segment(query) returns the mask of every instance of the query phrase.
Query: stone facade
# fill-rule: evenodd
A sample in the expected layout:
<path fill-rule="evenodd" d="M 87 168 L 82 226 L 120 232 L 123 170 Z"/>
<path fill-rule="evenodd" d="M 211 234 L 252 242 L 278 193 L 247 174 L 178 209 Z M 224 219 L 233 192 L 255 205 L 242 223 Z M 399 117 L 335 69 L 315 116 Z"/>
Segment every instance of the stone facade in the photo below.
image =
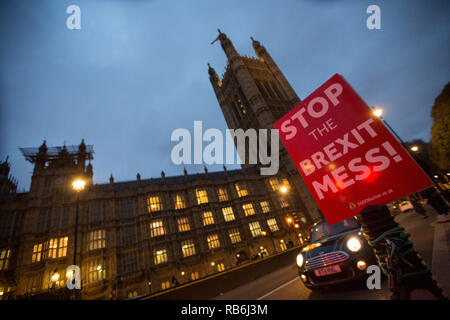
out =
<path fill-rule="evenodd" d="M 281 176 L 273 177 L 261 176 L 257 167 L 219 172 L 207 172 L 199 174 L 165 177 L 164 173 L 158 179 L 141 179 L 139 174 L 135 181 L 115 182 L 111 176 L 109 184 L 92 185 L 92 166 L 77 163 L 77 153 L 67 157 L 57 157 L 45 163 L 36 163 L 30 192 L 4 196 L 0 203 L 0 214 L 2 229 L 0 241 L 0 250 L 9 252 L 3 261 L 0 279 L 4 298 L 35 294 L 65 286 L 66 268 L 73 264 L 80 266 L 82 283 L 81 298 L 86 299 L 125 298 L 159 291 L 171 286 L 173 276 L 181 284 L 225 270 L 249 260 L 286 249 L 289 245 L 302 243 L 299 235 L 307 229 L 308 221 L 304 213 L 294 206 L 289 190 L 289 182 Z M 71 182 L 80 176 L 88 182 L 86 188 L 78 193 L 72 190 Z M 287 219 L 294 216 L 302 218 L 301 224 L 296 228 Z M 279 191 L 281 185 L 287 186 L 289 191 L 284 194 Z M 77 235 L 77 256 L 74 256 L 75 231 Z M 60 277 L 51 279 L 56 273 Z"/>

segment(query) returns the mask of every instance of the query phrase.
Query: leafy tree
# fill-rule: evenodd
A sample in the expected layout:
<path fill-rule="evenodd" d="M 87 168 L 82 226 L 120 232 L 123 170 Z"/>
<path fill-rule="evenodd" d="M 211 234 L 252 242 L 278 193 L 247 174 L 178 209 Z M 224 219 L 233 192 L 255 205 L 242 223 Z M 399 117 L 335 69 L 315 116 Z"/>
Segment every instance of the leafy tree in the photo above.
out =
<path fill-rule="evenodd" d="M 441 169 L 446 170 L 450 168 L 450 82 L 448 82 L 442 91 L 436 98 L 432 108 L 431 115 L 434 120 L 431 132 L 431 147 L 430 154 L 431 158 Z"/>

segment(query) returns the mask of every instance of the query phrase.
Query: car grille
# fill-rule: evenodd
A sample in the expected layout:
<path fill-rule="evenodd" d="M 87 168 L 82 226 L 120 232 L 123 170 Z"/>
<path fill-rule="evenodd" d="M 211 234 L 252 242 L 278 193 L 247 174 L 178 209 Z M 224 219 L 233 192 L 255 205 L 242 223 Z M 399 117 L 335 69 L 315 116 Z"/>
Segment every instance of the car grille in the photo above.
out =
<path fill-rule="evenodd" d="M 323 267 L 339 263 L 344 261 L 348 259 L 349 255 L 346 253 L 342 251 L 336 251 L 317 256 L 310 259 L 306 262 L 306 266 L 308 270 L 312 270 Z"/>

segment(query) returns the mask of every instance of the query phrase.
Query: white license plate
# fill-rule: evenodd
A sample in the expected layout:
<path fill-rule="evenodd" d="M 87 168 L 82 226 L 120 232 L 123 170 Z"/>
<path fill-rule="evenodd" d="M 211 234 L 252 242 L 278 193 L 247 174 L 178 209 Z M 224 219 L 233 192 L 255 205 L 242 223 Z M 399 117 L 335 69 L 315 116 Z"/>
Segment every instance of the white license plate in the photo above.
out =
<path fill-rule="evenodd" d="M 333 274 L 341 272 L 341 269 L 339 265 L 333 265 L 327 267 L 315 270 L 314 271 L 315 275 L 319 277 Z"/>

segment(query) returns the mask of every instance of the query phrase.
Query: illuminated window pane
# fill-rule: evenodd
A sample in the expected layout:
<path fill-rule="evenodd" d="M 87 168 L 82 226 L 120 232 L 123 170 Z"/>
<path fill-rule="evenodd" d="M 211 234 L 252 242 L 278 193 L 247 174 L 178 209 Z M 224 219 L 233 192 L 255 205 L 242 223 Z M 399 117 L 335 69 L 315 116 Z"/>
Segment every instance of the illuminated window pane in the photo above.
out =
<path fill-rule="evenodd" d="M 170 288 L 170 281 L 167 280 L 163 282 L 162 281 L 161 286 L 162 290 L 164 290 Z"/>
<path fill-rule="evenodd" d="M 241 242 L 241 238 L 240 233 L 238 229 L 233 229 L 229 230 L 229 235 L 230 239 L 233 244 L 240 242 Z"/>
<path fill-rule="evenodd" d="M 147 204 L 148 212 L 154 212 L 162 210 L 162 204 L 161 197 L 159 196 L 150 196 L 148 197 L 147 198 Z"/>
<path fill-rule="evenodd" d="M 241 184 L 235 184 L 236 190 L 238 194 L 239 197 L 243 197 L 248 195 L 248 192 L 246 188 Z"/>
<path fill-rule="evenodd" d="M 198 272 L 194 272 L 192 273 L 191 274 L 191 280 L 195 280 L 199 279 L 199 274 Z"/>
<path fill-rule="evenodd" d="M 96 230 L 89 232 L 89 250 L 93 250 L 105 248 L 106 246 L 106 231 L 104 230 Z"/>
<path fill-rule="evenodd" d="M 218 197 L 220 202 L 227 201 L 228 199 L 228 194 L 226 190 L 227 189 L 221 188 L 219 188 L 218 191 Z"/>
<path fill-rule="evenodd" d="M 88 264 L 88 282 L 91 283 L 99 281 L 105 279 L 105 273 L 104 267 L 99 259 L 91 261 Z"/>
<path fill-rule="evenodd" d="M 202 217 L 203 225 L 205 226 L 210 224 L 214 224 L 214 220 L 213 215 L 211 211 L 207 211 L 209 212 L 204 212 L 202 213 Z"/>
<path fill-rule="evenodd" d="M 10 249 L 6 249 L 6 248 L 0 250 L 0 271 L 8 269 L 9 263 L 10 253 Z"/>
<path fill-rule="evenodd" d="M 273 192 L 274 191 L 278 191 L 279 187 L 279 183 L 278 179 L 273 177 L 274 178 L 270 178 L 269 182 L 271 187 L 272 187 Z"/>
<path fill-rule="evenodd" d="M 36 244 L 33 246 L 32 263 L 36 262 L 40 262 L 41 261 L 43 245 L 42 243 L 38 243 L 40 244 Z"/>
<path fill-rule="evenodd" d="M 167 262 L 168 260 L 167 250 L 165 249 L 161 249 L 159 250 L 155 250 L 154 253 L 154 262 L 155 264 L 159 264 Z"/>
<path fill-rule="evenodd" d="M 67 253 L 68 241 L 68 237 L 61 237 L 63 238 L 59 238 L 58 253 L 58 258 L 61 257 L 65 257 Z"/>
<path fill-rule="evenodd" d="M 224 220 L 228 222 L 228 221 L 232 221 L 236 219 L 235 218 L 232 207 L 224 207 L 226 208 L 222 208 L 222 212 L 224 217 Z"/>
<path fill-rule="evenodd" d="M 270 210 L 269 203 L 267 201 L 263 201 L 259 203 L 261 204 L 260 205 L 263 213 L 267 213 L 271 211 Z"/>
<path fill-rule="evenodd" d="M 150 236 L 153 237 L 160 236 L 166 234 L 166 231 L 163 224 L 163 220 L 155 220 L 150 223 Z"/>
<path fill-rule="evenodd" d="M 220 244 L 219 239 L 217 234 L 215 234 L 207 236 L 207 241 L 209 250 L 210 249 L 212 249 L 220 247 Z"/>
<path fill-rule="evenodd" d="M 183 257 L 188 257 L 193 255 L 196 253 L 195 246 L 193 240 L 188 240 L 181 242 L 181 246 L 183 255 Z"/>
<path fill-rule="evenodd" d="M 279 227 L 278 226 L 275 218 L 271 218 L 273 219 L 268 219 L 267 222 L 269 228 L 273 231 L 278 231 L 279 229 Z"/>
<path fill-rule="evenodd" d="M 182 217 L 177 219 L 178 229 L 179 232 L 183 232 L 191 230 L 190 229 L 189 219 L 186 217 Z"/>
<path fill-rule="evenodd" d="M 175 208 L 176 210 L 180 209 L 184 209 L 186 206 L 183 195 L 179 194 L 178 193 L 175 197 Z"/>
<path fill-rule="evenodd" d="M 208 199 L 207 192 L 206 190 L 196 190 L 196 194 L 197 202 L 199 205 L 204 203 L 208 203 Z"/>
<path fill-rule="evenodd" d="M 225 267 L 223 263 L 218 263 L 217 265 L 217 269 L 220 273 L 221 272 L 225 270 Z"/>
<path fill-rule="evenodd" d="M 243 204 L 243 207 L 242 205 L 245 215 L 245 216 L 254 215 L 255 213 L 252 203 L 247 203 L 249 204 Z"/>
<path fill-rule="evenodd" d="M 257 237 L 257 236 L 261 235 L 261 228 L 259 222 L 252 222 L 248 224 L 250 225 L 249 226 L 250 230 L 253 237 Z"/>

